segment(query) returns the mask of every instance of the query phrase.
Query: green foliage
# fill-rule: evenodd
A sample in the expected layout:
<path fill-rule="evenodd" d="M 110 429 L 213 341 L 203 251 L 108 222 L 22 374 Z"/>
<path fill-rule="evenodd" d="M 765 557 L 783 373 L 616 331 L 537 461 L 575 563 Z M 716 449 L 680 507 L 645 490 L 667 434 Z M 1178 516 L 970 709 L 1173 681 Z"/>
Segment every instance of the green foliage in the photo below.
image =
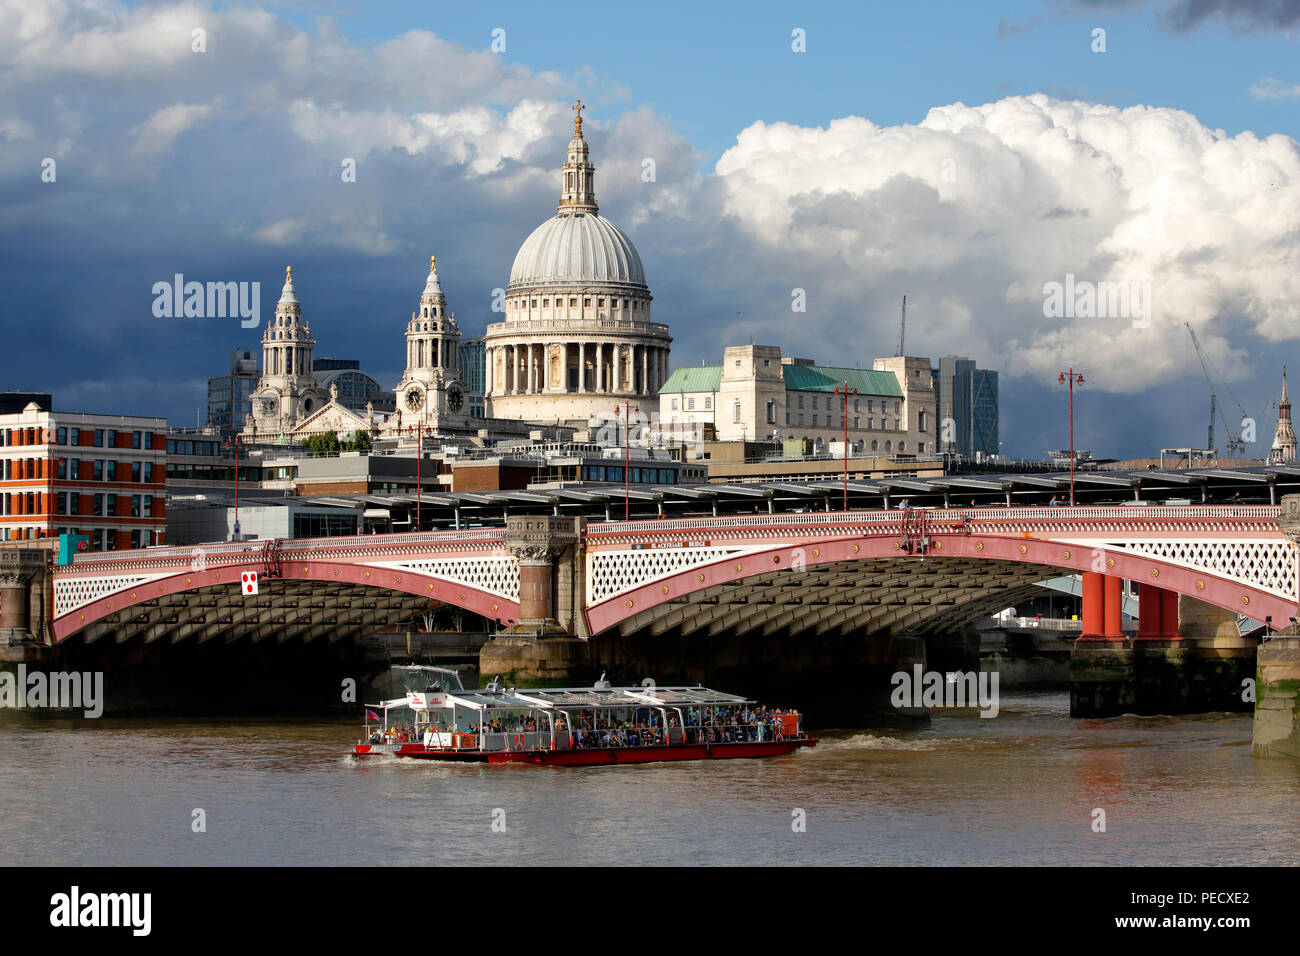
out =
<path fill-rule="evenodd" d="M 337 433 L 332 430 L 322 434 L 311 436 L 301 441 L 302 446 L 310 450 L 314 457 L 336 456 L 342 451 L 352 451 L 369 452 L 372 447 L 372 441 L 368 433 L 363 430 L 354 431 L 351 438 L 341 441 Z"/>

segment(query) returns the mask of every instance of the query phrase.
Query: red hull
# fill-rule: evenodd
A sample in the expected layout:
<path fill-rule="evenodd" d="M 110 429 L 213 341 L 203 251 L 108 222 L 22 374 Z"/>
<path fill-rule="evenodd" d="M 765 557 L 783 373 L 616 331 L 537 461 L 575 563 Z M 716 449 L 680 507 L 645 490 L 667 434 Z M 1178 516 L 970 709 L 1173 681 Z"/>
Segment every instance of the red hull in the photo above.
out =
<path fill-rule="evenodd" d="M 641 763 L 686 760 L 758 758 L 790 754 L 800 748 L 816 746 L 816 737 L 777 741 L 727 743 L 636 748 L 630 747 L 547 751 L 549 750 L 493 751 L 427 749 L 421 744 L 405 744 L 394 750 L 381 750 L 366 744 L 357 745 L 352 753 L 354 757 L 386 756 L 459 762 L 516 763 L 540 765 L 579 766 Z"/>

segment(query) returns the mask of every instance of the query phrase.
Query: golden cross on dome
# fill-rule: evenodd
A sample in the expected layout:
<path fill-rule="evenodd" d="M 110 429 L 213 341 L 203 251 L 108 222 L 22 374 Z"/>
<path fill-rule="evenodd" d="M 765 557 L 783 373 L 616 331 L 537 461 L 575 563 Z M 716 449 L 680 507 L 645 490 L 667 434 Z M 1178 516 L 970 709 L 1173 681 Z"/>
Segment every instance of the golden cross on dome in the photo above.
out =
<path fill-rule="evenodd" d="M 581 134 L 582 124 L 582 110 L 586 108 L 579 98 L 575 105 L 571 109 L 576 113 L 575 122 L 575 134 Z"/>
<path fill-rule="evenodd" d="M 431 263 L 430 272 L 436 272 L 436 255 L 431 255 L 430 259 Z"/>
<path fill-rule="evenodd" d="M 287 265 L 286 268 L 286 282 L 292 282 L 292 274 L 291 276 L 292 267 Z"/>

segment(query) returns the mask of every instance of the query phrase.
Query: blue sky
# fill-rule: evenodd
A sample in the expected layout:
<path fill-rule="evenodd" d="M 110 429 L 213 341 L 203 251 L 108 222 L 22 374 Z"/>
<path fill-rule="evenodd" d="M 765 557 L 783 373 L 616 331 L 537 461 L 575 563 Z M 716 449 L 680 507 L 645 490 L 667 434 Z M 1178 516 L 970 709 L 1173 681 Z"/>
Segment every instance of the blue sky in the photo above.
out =
<path fill-rule="evenodd" d="M 752 338 L 832 364 L 893 353 L 899 296 L 909 295 L 909 353 L 969 355 L 1001 371 L 1004 450 L 1031 457 L 1065 443 L 1057 368 L 1075 364 L 1092 376 L 1079 405 L 1080 444 L 1122 457 L 1204 440 L 1208 392 L 1182 323 L 1189 321 L 1259 427 L 1261 455 L 1273 429 L 1267 403 L 1300 335 L 1300 80 L 1300 2 L 1028 2 L 1005 4 L 526 4 L 332 3 L 271 5 L 0 0 L 0 318 L 11 346 L 0 386 L 52 390 L 60 407 L 163 415 L 189 425 L 232 347 L 255 347 L 257 337 L 223 320 L 160 321 L 149 314 L 151 284 L 179 272 L 194 280 L 260 280 L 267 314 L 289 261 L 321 355 L 354 357 L 388 386 L 400 376 L 404 322 L 417 301 L 428 253 L 438 253 L 445 289 L 467 335 L 481 331 L 519 243 L 553 211 L 572 97 L 585 100 L 602 210 L 638 244 L 655 298 L 655 318 L 673 327 L 675 365 L 717 360 L 722 346 Z M 1053 322 L 1043 317 L 1041 287 L 1066 275 L 1154 285 L 1155 323 Z M 336 171 L 341 156 L 359 159 L 359 181 L 344 188 Z M 208 30 L 209 51 L 198 57 L 186 50 L 192 25 Z M 810 313 L 790 322 L 792 289 L 806 289 Z M 646 156 L 657 161 L 658 181 L 647 186 L 636 176 Z M 38 181 L 43 158 L 58 159 L 58 184 Z M 505 30 L 505 53 L 489 52 L 496 28 Z M 804 30 L 807 52 L 792 52 L 792 30 Z M 1093 52 L 1095 28 L 1105 29 L 1105 53 Z"/>

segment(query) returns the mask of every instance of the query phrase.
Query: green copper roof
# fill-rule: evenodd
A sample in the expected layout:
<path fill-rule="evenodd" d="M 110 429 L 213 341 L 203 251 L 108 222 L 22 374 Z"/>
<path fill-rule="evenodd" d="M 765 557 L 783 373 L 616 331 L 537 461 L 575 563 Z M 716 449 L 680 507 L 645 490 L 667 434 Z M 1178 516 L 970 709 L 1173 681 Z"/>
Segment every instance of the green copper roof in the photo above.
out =
<path fill-rule="evenodd" d="M 667 382 L 659 390 L 659 394 L 678 393 L 718 392 L 723 368 L 719 366 L 689 366 L 674 370 Z"/>
<path fill-rule="evenodd" d="M 783 365 L 783 372 L 787 390 L 830 392 L 847 381 L 850 389 L 856 389 L 860 395 L 876 395 L 902 398 L 903 393 L 895 375 L 890 372 L 834 367 L 814 367 L 795 365 Z"/>
<path fill-rule="evenodd" d="M 845 381 L 861 395 L 870 395 L 903 398 L 903 393 L 894 374 L 889 372 L 833 367 L 813 367 L 787 364 L 782 366 L 784 380 L 787 390 L 832 392 Z M 690 366 L 676 369 L 661 389 L 660 394 L 717 392 L 721 389 L 722 365 L 710 366 Z"/>

